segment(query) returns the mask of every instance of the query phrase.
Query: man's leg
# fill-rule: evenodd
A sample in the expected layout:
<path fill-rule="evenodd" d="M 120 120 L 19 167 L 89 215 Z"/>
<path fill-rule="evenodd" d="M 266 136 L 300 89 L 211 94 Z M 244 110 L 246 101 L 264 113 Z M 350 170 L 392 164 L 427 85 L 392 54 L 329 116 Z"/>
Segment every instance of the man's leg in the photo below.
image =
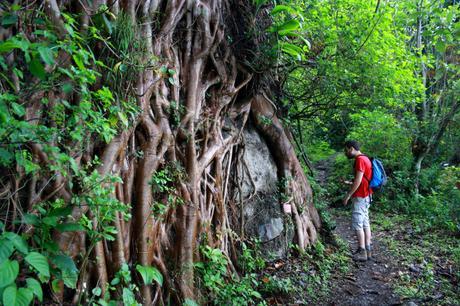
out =
<path fill-rule="evenodd" d="M 365 232 L 362 227 L 361 229 L 357 229 L 356 232 L 358 240 L 359 247 L 360 249 L 364 249 L 365 248 Z M 367 239 L 366 240 L 367 243 Z M 367 235 L 366 237 L 367 238 Z"/>
<path fill-rule="evenodd" d="M 363 222 L 365 241 L 365 246 L 367 254 L 367 258 L 370 259 L 372 258 L 371 239 L 371 230 L 369 216 L 370 199 L 369 196 L 366 200 L 364 214 L 364 222 Z"/>
<path fill-rule="evenodd" d="M 362 198 L 353 198 L 352 201 L 353 208 L 352 219 L 352 226 L 356 233 L 359 247 L 353 259 L 359 261 L 366 261 L 367 257 L 365 247 L 365 234 L 363 228 L 364 218 L 363 209 L 362 211 L 363 205 Z"/>
<path fill-rule="evenodd" d="M 371 231 L 370 226 L 364 228 L 365 244 L 366 246 L 370 246 L 371 244 Z"/>

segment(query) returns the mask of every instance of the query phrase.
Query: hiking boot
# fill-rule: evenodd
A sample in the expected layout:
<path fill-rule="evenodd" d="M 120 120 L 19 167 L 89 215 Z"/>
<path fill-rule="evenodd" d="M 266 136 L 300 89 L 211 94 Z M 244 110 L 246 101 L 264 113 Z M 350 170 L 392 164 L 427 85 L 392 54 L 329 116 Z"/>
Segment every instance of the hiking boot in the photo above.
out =
<path fill-rule="evenodd" d="M 358 261 L 366 261 L 367 259 L 367 254 L 366 249 L 362 248 L 359 248 L 356 252 L 353 257 L 353 260 Z"/>
<path fill-rule="evenodd" d="M 372 247 L 373 246 L 370 245 L 366 246 L 367 261 L 368 260 L 372 260 Z"/>

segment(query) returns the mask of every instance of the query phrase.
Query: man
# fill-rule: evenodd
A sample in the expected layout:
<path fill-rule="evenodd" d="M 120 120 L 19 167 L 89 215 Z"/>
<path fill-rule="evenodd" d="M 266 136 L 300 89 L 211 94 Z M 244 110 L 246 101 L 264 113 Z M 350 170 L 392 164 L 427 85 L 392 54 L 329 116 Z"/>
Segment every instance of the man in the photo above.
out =
<path fill-rule="evenodd" d="M 348 192 L 343 200 L 343 204 L 346 206 L 350 199 L 352 200 L 353 209 L 352 216 L 352 228 L 356 231 L 359 247 L 354 257 L 355 260 L 360 261 L 366 261 L 367 259 L 371 259 L 371 232 L 369 220 L 369 208 L 371 200 L 372 191 L 369 185 L 369 183 L 372 177 L 372 164 L 369 158 L 360 152 L 360 144 L 356 141 L 351 140 L 345 142 L 345 155 L 350 159 L 354 159 L 354 179 L 350 191 Z"/>

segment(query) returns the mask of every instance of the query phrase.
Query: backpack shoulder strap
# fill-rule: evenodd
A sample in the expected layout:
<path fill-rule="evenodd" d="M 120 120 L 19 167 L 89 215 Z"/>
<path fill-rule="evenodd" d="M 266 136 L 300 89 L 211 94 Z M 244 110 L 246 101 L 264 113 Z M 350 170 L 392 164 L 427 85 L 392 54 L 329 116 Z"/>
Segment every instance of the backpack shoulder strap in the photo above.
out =
<path fill-rule="evenodd" d="M 354 165 L 354 169 L 356 169 L 356 166 L 357 158 L 361 156 L 364 156 L 370 161 L 371 165 L 371 169 L 372 167 L 372 159 L 366 155 L 365 154 L 362 154 L 358 155 L 355 159 Z M 363 177 L 369 182 L 367 183 L 370 183 L 370 179 L 363 173 Z"/>

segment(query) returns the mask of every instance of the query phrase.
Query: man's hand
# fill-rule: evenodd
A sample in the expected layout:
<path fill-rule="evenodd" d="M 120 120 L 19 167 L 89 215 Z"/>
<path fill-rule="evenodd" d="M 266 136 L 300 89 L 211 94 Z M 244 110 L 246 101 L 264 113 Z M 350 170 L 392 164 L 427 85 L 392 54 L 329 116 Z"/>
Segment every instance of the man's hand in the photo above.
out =
<path fill-rule="evenodd" d="M 360 185 L 364 174 L 362 171 L 358 171 L 355 173 L 355 177 L 352 185 L 350 190 L 347 194 L 343 200 L 343 205 L 347 205 L 348 202 L 352 196 L 356 191 Z"/>
<path fill-rule="evenodd" d="M 348 193 L 343 200 L 343 205 L 347 205 L 347 204 L 350 199 L 350 195 Z"/>

